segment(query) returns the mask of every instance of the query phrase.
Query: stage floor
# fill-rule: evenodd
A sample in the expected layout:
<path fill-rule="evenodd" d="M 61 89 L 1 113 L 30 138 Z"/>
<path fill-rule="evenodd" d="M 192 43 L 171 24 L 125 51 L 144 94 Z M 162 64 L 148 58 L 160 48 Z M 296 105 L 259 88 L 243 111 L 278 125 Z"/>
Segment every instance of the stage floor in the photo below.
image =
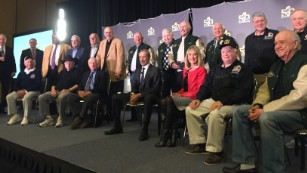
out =
<path fill-rule="evenodd" d="M 142 173 L 147 172 L 152 173 L 163 172 L 176 173 L 186 172 L 201 173 L 206 172 L 210 173 L 217 172 L 222 172 L 223 167 L 231 164 L 230 154 L 231 146 L 228 144 L 226 157 L 221 163 L 210 166 L 202 164 L 207 155 L 186 155 L 182 146 L 180 145 L 174 148 L 157 148 L 153 146 L 159 139 L 157 132 L 157 115 L 153 114 L 149 130 L 150 136 L 149 140 L 140 142 L 138 138 L 141 128 L 138 122 L 130 123 L 125 123 L 124 128 L 124 133 L 116 135 L 108 136 L 104 135 L 103 132 L 110 129 L 113 124 L 104 124 L 97 128 L 91 128 L 71 130 L 68 125 L 61 128 L 48 127 L 42 128 L 35 124 L 30 124 L 26 126 L 15 125 L 9 126 L 5 124 L 8 120 L 8 115 L 0 114 L 0 138 L 17 144 L 46 155 L 52 156 L 95 172 L 112 172 Z M 299 170 L 299 159 L 294 156 L 294 151 L 289 149 L 289 154 L 292 161 L 292 166 L 287 165 L 287 172 L 304 172 Z M 41 121 L 43 117 L 38 117 L 37 123 Z M 128 113 L 126 117 L 130 117 Z M 66 120 L 71 122 L 71 119 Z"/>

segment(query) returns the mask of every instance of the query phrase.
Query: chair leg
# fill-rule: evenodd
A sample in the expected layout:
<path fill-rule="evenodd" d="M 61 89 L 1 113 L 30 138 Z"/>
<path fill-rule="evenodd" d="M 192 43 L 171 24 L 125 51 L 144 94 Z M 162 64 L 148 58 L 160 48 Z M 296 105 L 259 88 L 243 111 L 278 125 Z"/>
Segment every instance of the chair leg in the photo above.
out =
<path fill-rule="evenodd" d="M 122 128 L 124 125 L 125 119 L 126 105 L 124 105 L 123 110 L 122 123 Z"/>
<path fill-rule="evenodd" d="M 301 164 L 300 162 L 301 166 L 301 170 L 305 170 L 305 139 L 303 136 L 300 140 L 301 146 L 301 154 L 300 152 L 301 156 Z"/>
<path fill-rule="evenodd" d="M 295 142 L 295 156 L 298 156 L 299 154 L 299 150 L 298 152 L 299 148 L 298 143 L 298 138 L 296 137 L 294 138 Z"/>
<path fill-rule="evenodd" d="M 162 134 L 161 133 L 161 121 L 162 117 L 161 116 L 160 107 L 158 107 L 158 135 Z"/>

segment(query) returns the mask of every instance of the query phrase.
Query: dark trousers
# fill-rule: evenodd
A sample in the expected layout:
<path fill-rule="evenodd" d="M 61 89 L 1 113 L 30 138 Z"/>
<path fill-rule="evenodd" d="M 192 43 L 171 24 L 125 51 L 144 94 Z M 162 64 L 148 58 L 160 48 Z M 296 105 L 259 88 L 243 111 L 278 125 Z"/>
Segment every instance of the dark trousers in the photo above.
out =
<path fill-rule="evenodd" d="M 117 94 L 112 97 L 112 105 L 113 105 L 112 109 L 114 120 L 114 128 L 120 128 L 122 127 L 120 119 L 121 113 L 121 111 L 124 105 L 128 103 L 130 99 L 130 93 L 120 93 L 122 94 Z M 144 110 L 143 126 L 143 130 L 148 131 L 148 126 L 150 122 L 153 106 L 153 105 L 158 103 L 159 101 L 159 97 L 153 94 L 147 94 L 140 100 L 138 100 L 144 102 Z"/>
<path fill-rule="evenodd" d="M 112 96 L 118 94 L 116 93 L 121 92 L 122 94 L 124 87 L 124 80 L 120 80 L 122 81 L 111 82 L 110 84 L 110 88 L 109 93 L 107 99 L 107 105 L 109 113 L 109 115 L 113 115 L 112 106 Z M 112 118 L 114 118 L 113 116 Z"/>
<path fill-rule="evenodd" d="M 177 86 L 177 82 L 173 82 L 175 81 L 174 80 L 178 81 L 175 79 L 177 78 L 176 73 L 174 70 L 169 70 L 171 71 L 162 71 L 162 79 L 163 83 L 162 88 L 162 98 L 166 98 L 166 97 L 170 96 L 171 92 L 175 92 L 179 91 L 180 88 Z"/>
<path fill-rule="evenodd" d="M 178 128 L 178 119 L 183 112 L 178 110 L 171 96 L 166 98 L 161 100 L 161 105 L 163 112 L 165 116 L 164 122 L 163 126 L 165 130 L 169 130 L 173 128 L 176 129 Z"/>
<path fill-rule="evenodd" d="M 56 67 L 52 70 L 50 66 L 49 65 L 48 72 L 46 78 L 47 78 L 47 82 L 46 91 L 50 91 L 52 86 L 55 84 L 56 79 L 58 75 L 57 67 Z M 49 105 L 50 107 L 50 114 L 57 114 L 57 107 L 55 102 L 53 102 Z"/>
<path fill-rule="evenodd" d="M 8 94 L 10 90 L 11 80 L 11 78 L 10 77 L 6 77 L 4 78 L 0 78 L 1 86 L 2 86 L 1 89 L 1 102 L 0 111 L 4 111 L 4 108 L 7 106 L 6 97 Z"/>
<path fill-rule="evenodd" d="M 68 98 L 68 104 L 70 107 L 73 117 L 78 116 L 82 119 L 87 119 L 85 120 L 91 121 L 92 116 L 91 118 L 87 113 L 88 110 L 92 110 L 93 106 L 97 104 L 95 103 L 101 98 L 99 93 L 93 93 L 84 98 L 84 102 L 83 102 L 82 106 L 80 106 L 80 102 L 81 98 L 76 94 L 70 95 Z"/>

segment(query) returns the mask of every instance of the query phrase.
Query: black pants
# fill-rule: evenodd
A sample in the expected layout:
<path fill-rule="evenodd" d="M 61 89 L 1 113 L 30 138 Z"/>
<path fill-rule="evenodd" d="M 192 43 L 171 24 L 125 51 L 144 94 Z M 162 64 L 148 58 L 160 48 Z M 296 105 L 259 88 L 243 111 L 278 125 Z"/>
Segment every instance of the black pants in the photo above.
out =
<path fill-rule="evenodd" d="M 9 77 L 3 77 L 5 78 L 0 78 L 1 86 L 2 86 L 1 93 L 1 102 L 0 111 L 4 111 L 4 108 L 7 106 L 6 97 L 8 94 L 10 90 L 11 82 L 11 78 Z"/>
<path fill-rule="evenodd" d="M 114 118 L 112 108 L 112 96 L 118 94 L 116 93 L 121 92 L 122 94 L 124 87 L 124 80 L 120 80 L 122 81 L 111 82 L 110 84 L 110 88 L 109 93 L 107 99 L 107 105 L 109 113 L 109 115 L 113 116 L 111 117 Z"/>
<path fill-rule="evenodd" d="M 176 71 L 172 70 L 168 70 L 170 71 L 162 71 L 162 79 L 163 83 L 162 88 L 162 98 L 166 98 L 166 97 L 170 96 L 171 92 L 175 92 L 180 91 L 178 90 L 182 87 L 180 85 L 178 88 L 177 84 L 178 83 L 173 81 L 176 80 L 177 76 L 176 75 Z"/>

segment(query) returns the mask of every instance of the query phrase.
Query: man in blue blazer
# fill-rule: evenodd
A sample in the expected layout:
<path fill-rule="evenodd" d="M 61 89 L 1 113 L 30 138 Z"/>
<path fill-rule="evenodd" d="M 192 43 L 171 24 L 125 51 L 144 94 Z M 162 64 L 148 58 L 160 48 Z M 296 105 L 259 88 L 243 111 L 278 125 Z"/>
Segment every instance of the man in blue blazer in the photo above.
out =
<path fill-rule="evenodd" d="M 73 35 L 71 38 L 71 49 L 68 50 L 66 54 L 70 55 L 74 58 L 78 58 L 79 60 L 78 59 L 79 64 L 74 67 L 76 68 L 81 72 L 83 72 L 83 64 L 84 52 L 84 48 L 82 47 L 80 47 L 81 41 L 80 37 L 77 35 Z"/>
<path fill-rule="evenodd" d="M 139 58 L 142 68 L 137 69 L 135 72 L 135 81 L 132 87 L 132 93 L 127 93 L 117 94 L 112 97 L 112 111 L 114 119 L 114 124 L 112 129 L 105 132 L 105 135 L 111 135 L 116 134 L 123 133 L 123 129 L 120 120 L 120 116 L 121 110 L 124 105 L 128 103 L 135 104 L 140 101 L 144 102 L 144 120 L 142 131 L 138 139 L 141 141 L 147 140 L 149 136 L 148 133 L 148 128 L 150 121 L 152 110 L 153 104 L 158 104 L 160 99 L 162 82 L 161 78 L 161 74 L 160 69 L 150 64 L 150 52 L 146 49 L 144 49 L 139 52 Z"/>

